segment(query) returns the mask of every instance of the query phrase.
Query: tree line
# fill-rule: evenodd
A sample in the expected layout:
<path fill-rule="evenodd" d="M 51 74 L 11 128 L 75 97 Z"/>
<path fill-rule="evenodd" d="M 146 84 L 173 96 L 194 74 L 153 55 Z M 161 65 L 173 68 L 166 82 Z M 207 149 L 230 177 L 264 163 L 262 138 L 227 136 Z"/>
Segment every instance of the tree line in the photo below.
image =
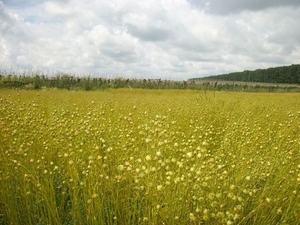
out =
<path fill-rule="evenodd" d="M 246 70 L 242 72 L 235 72 L 231 73 L 212 76 L 207 77 L 203 78 L 195 78 L 190 80 L 209 80 L 228 81 L 232 81 L 255 82 L 272 83 L 285 84 L 300 84 L 300 65 L 296 64 L 297 65 L 293 64 L 289 66 L 284 66 L 265 69 L 257 69 L 253 71 L 247 70 Z"/>

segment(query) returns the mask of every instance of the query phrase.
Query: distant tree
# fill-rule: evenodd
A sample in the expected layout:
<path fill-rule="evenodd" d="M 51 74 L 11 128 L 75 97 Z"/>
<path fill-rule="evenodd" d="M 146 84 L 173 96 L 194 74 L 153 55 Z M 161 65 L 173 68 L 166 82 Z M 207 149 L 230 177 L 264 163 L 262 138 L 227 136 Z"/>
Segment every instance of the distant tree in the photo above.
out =
<path fill-rule="evenodd" d="M 274 83 L 281 83 L 300 84 L 300 65 L 292 65 L 290 66 L 286 66 L 264 69 L 259 69 L 252 71 L 246 70 L 242 72 L 234 72 L 232 73 L 213 76 L 205 77 L 200 79 L 208 80 L 233 81 L 255 82 Z"/>

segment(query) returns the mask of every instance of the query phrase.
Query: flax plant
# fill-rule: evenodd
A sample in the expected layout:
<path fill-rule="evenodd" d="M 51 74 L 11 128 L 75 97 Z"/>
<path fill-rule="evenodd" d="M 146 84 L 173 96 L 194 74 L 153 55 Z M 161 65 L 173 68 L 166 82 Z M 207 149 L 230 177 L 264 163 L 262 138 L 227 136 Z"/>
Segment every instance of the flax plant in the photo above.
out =
<path fill-rule="evenodd" d="M 126 90 L 119 89 L 96 92 L 77 92 L 45 89 L 40 91 L 2 90 L 0 96 L 0 224 L 100 224 L 104 225 L 131 224 L 297 224 L 300 219 L 300 201 L 299 196 L 300 186 L 300 109 L 299 94 L 288 93 L 284 94 L 243 93 L 187 91 L 170 90 L 166 91 Z"/>

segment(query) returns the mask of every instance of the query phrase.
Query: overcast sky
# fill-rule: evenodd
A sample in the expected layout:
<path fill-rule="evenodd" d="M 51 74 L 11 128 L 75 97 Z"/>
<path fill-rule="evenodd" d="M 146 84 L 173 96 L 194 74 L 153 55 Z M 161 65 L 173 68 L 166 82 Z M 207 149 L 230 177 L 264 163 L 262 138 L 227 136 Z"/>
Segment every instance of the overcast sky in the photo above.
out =
<path fill-rule="evenodd" d="M 300 0 L 166 0 L 31 0 L 1 0 L 0 5 L 0 63 L 1 69 L 18 68 L 23 70 L 36 69 L 51 72 L 55 71 L 74 72 L 78 74 L 89 74 L 93 76 L 137 78 L 155 78 L 184 80 L 195 77 L 201 77 L 231 72 L 296 64 L 300 64 Z"/>

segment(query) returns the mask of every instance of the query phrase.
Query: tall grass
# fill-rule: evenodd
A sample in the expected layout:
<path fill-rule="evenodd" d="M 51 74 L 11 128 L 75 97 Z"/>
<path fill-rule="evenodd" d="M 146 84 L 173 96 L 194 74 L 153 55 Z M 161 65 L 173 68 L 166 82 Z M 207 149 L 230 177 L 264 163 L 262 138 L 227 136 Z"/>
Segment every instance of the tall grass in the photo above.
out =
<path fill-rule="evenodd" d="M 262 94 L 211 92 L 183 91 L 162 91 L 124 90 L 120 89 L 100 92 L 36 91 L 0 91 L 0 224 L 167 224 L 299 224 L 300 218 L 299 186 L 300 182 L 300 109 L 299 94 Z"/>

